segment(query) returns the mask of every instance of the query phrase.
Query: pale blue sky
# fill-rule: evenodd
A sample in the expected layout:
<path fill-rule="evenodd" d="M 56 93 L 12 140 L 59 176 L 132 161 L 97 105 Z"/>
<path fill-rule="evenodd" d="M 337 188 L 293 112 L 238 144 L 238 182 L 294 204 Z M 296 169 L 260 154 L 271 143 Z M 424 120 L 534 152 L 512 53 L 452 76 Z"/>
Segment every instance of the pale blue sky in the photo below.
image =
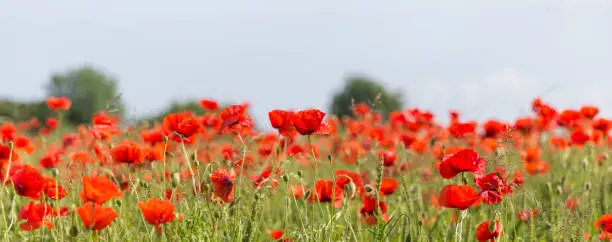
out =
<path fill-rule="evenodd" d="M 52 72 L 89 63 L 108 71 L 117 77 L 131 114 L 144 115 L 160 110 L 169 100 L 210 97 L 226 102 L 250 101 L 260 126 L 268 127 L 267 111 L 276 108 L 326 108 L 332 93 L 341 87 L 346 73 L 365 73 L 380 80 L 390 88 L 403 90 L 409 103 L 445 116 L 448 109 L 460 109 L 466 118 L 482 119 L 492 117 L 507 119 L 515 117 L 527 108 L 532 98 L 553 87 L 543 98 L 560 107 L 578 107 L 584 103 L 600 105 L 604 114 L 612 114 L 612 0 L 416 1 L 358 1 L 351 0 L 267 1 L 210 1 L 112 0 L 96 1 L 78 0 L 18 1 L 0 0 L 0 96 L 27 99 L 41 98 L 44 94 L 43 86 Z"/>

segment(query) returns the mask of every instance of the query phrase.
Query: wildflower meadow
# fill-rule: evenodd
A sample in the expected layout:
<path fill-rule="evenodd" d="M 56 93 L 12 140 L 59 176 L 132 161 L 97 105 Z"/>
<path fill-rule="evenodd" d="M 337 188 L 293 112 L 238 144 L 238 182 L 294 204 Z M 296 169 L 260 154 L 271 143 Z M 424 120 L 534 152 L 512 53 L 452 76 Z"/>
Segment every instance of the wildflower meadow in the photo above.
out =
<path fill-rule="evenodd" d="M 45 120 L 33 119 L 22 122 L 1 121 L 0 130 L 0 211 L 0 241 L 601 241 L 612 240 L 612 163 L 610 155 L 612 120 L 599 116 L 597 107 L 587 105 L 560 111 L 537 97 L 531 104 L 531 114 L 513 120 L 474 122 L 464 120 L 458 112 L 451 111 L 448 116 L 438 116 L 419 108 L 399 109 L 383 116 L 373 108 L 376 104 L 354 103 L 351 108 L 352 115 L 340 118 L 317 109 L 297 110 L 269 110 L 267 124 L 275 129 L 267 131 L 257 130 L 246 103 L 223 106 L 210 99 L 200 99 L 203 116 L 184 111 L 167 114 L 158 122 L 127 124 L 111 113 L 103 110 L 94 114 L 91 123 L 72 126 L 63 121 L 73 103 L 66 97 L 49 97 L 45 103 L 53 115 Z"/>

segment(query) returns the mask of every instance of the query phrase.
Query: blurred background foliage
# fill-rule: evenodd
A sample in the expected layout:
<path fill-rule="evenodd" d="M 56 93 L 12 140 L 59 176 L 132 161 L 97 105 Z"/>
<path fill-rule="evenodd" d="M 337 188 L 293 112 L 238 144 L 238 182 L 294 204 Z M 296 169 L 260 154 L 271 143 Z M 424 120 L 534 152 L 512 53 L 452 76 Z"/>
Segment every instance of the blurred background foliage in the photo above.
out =
<path fill-rule="evenodd" d="M 115 116 L 126 117 L 126 108 L 119 90 L 119 80 L 112 75 L 100 69 L 90 65 L 85 65 L 64 71 L 53 73 L 44 87 L 47 96 L 41 100 L 27 101 L 15 100 L 0 97 L 0 120 L 24 121 L 33 118 L 37 118 L 42 121 L 46 118 L 54 115 L 52 111 L 47 108 L 45 100 L 51 96 L 67 96 L 72 102 L 72 106 L 63 119 L 71 124 L 91 123 L 92 114 L 102 110 Z M 402 93 L 389 91 L 378 81 L 365 75 L 351 75 L 346 78 L 344 87 L 333 95 L 327 111 L 340 117 L 352 116 L 352 105 L 359 103 L 365 103 L 386 117 L 390 111 L 403 109 L 403 98 Z M 187 111 L 192 112 L 197 115 L 201 115 L 207 112 L 200 107 L 199 100 L 184 100 L 182 101 L 173 101 L 166 107 L 157 113 L 149 116 L 140 118 L 139 120 L 156 121 L 160 120 L 169 113 Z"/>

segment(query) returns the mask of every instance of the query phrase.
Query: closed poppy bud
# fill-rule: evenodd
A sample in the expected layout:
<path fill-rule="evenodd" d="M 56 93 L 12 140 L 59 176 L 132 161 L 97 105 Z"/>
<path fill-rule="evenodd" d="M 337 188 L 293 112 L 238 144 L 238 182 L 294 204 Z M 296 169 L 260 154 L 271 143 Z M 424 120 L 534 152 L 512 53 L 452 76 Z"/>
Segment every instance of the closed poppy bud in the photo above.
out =
<path fill-rule="evenodd" d="M 79 231 L 78 230 L 77 226 L 73 225 L 73 227 L 72 225 L 69 231 L 69 233 L 71 237 L 75 237 L 78 236 Z"/>
<path fill-rule="evenodd" d="M 121 200 L 115 200 L 116 207 L 117 206 L 119 206 L 119 208 L 122 204 Z"/>
<path fill-rule="evenodd" d="M 562 187 L 561 186 L 557 186 L 556 191 L 559 195 L 561 195 L 563 191 Z"/>
<path fill-rule="evenodd" d="M 172 174 L 172 185 L 175 189 L 177 187 L 180 182 L 181 178 L 180 180 L 180 174 L 177 172 L 176 172 Z"/>
<path fill-rule="evenodd" d="M 283 175 L 282 177 L 283 181 L 288 182 L 289 179 L 287 175 Z"/>
<path fill-rule="evenodd" d="M 586 170 L 588 166 L 588 161 L 586 158 L 581 160 L 581 164 L 584 170 Z"/>
<path fill-rule="evenodd" d="M 311 191 L 309 190 L 304 193 L 304 197 L 310 197 Z"/>
<path fill-rule="evenodd" d="M 55 168 L 54 167 L 51 171 L 51 172 L 53 176 L 53 177 L 57 177 L 59 174 L 59 169 Z"/>
<path fill-rule="evenodd" d="M 163 136 L 163 140 L 164 142 L 168 142 L 168 138 L 169 140 L 168 136 Z"/>
<path fill-rule="evenodd" d="M 588 191 L 591 189 L 591 183 L 589 182 L 588 181 L 585 185 L 585 190 Z"/>
<path fill-rule="evenodd" d="M 297 173 L 298 177 L 301 177 L 299 178 L 303 177 L 303 172 L 300 170 L 298 170 Z"/>
<path fill-rule="evenodd" d="M 329 153 L 327 157 L 330 162 L 330 164 L 333 160 L 332 159 L 332 155 L 330 154 Z"/>
<path fill-rule="evenodd" d="M 344 186 L 345 191 L 346 191 L 348 199 L 349 198 L 353 198 L 356 194 L 356 187 L 354 183 L 352 182 L 350 182 Z"/>

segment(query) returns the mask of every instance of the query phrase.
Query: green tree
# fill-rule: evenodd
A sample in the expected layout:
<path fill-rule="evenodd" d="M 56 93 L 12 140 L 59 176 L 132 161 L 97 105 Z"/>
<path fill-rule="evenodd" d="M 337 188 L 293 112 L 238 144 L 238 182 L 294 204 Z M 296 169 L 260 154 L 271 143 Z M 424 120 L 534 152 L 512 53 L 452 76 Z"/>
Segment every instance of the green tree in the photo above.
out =
<path fill-rule="evenodd" d="M 334 95 L 330 108 L 331 112 L 339 117 L 349 116 L 353 116 L 352 106 L 359 103 L 363 103 L 367 104 L 375 110 L 383 114 L 383 117 L 387 117 L 388 113 L 395 110 L 399 110 L 403 108 L 402 97 L 402 93 L 398 92 L 390 92 L 385 89 L 383 85 L 368 77 L 364 76 L 350 76 L 346 81 L 345 85 L 342 90 Z"/>
<path fill-rule="evenodd" d="M 5 120 L 19 121 L 23 121 L 28 120 L 32 118 L 37 118 L 42 121 L 46 118 L 53 115 L 52 111 L 47 108 L 45 101 L 26 101 L 24 102 L 5 99 L 0 100 L 0 119 Z"/>
<path fill-rule="evenodd" d="M 99 111 L 104 110 L 118 116 L 122 116 L 125 109 L 118 93 L 117 80 L 101 71 L 91 66 L 84 66 L 80 68 L 59 73 L 54 73 L 51 78 L 50 82 L 46 87 L 48 96 L 67 96 L 72 102 L 72 106 L 66 115 L 66 120 L 72 123 L 83 123 L 90 122 L 93 114 Z"/>
<path fill-rule="evenodd" d="M 187 111 L 192 113 L 196 115 L 203 115 L 206 111 L 200 106 L 199 101 L 195 100 L 197 101 L 173 101 L 169 106 L 164 109 L 158 114 L 148 119 L 153 120 L 161 120 L 167 115 L 171 113 L 174 113 Z"/>

